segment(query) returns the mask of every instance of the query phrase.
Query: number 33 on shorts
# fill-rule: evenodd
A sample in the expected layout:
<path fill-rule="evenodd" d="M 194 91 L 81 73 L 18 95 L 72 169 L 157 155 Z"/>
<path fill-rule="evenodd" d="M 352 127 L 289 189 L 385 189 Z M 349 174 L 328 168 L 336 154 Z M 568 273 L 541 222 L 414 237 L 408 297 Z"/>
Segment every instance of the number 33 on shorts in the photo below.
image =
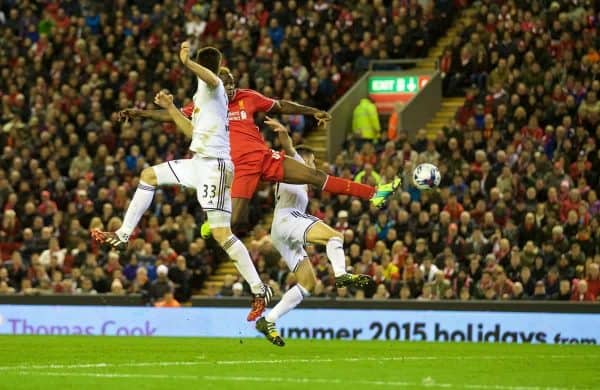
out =
<path fill-rule="evenodd" d="M 216 185 L 210 185 L 204 184 L 203 187 L 203 197 L 205 198 L 209 197 L 212 198 L 216 197 L 216 193 L 217 187 Z"/>

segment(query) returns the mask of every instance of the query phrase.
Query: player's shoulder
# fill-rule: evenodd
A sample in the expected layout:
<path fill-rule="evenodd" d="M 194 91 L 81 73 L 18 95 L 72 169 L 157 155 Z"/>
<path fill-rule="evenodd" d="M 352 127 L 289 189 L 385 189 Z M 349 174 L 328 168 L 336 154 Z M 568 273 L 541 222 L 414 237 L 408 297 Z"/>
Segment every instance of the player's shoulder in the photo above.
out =
<path fill-rule="evenodd" d="M 236 96 L 247 98 L 268 99 L 270 98 L 268 98 L 259 92 L 251 89 L 238 88 L 236 91 Z"/>

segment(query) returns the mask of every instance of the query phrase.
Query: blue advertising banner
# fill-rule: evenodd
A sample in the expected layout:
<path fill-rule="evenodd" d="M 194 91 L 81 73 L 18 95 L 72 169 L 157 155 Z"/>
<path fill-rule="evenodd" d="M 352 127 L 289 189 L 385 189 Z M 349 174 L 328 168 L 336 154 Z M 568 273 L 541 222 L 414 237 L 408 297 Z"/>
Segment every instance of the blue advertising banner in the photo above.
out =
<path fill-rule="evenodd" d="M 289 338 L 422 341 L 445 341 L 569 344 L 598 344 L 600 340 L 600 314 L 536 313 L 455 311 L 369 310 L 347 309 L 297 309 L 282 318 L 278 324 L 283 337 Z M 230 337 L 258 337 L 253 325 L 245 321 L 247 309 L 239 308 L 157 308 L 143 307 L 0 305 L 0 334 L 104 335 L 115 336 Z"/>

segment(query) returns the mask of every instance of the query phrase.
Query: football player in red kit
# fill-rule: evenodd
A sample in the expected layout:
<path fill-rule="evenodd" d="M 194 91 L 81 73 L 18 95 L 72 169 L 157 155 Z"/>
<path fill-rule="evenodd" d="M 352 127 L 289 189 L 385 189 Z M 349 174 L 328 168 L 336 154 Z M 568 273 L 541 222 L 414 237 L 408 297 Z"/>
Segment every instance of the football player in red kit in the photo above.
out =
<path fill-rule="evenodd" d="M 248 206 L 260 180 L 293 184 L 309 184 L 328 192 L 359 197 L 369 201 L 377 207 L 382 207 L 400 184 L 400 179 L 396 178 L 393 182 L 380 185 L 377 188 L 338 177 L 328 175 L 324 172 L 307 166 L 287 156 L 282 152 L 272 150 L 267 147 L 254 120 L 255 113 L 262 112 L 273 114 L 292 114 L 313 115 L 320 125 L 332 119 L 327 112 L 286 100 L 277 100 L 269 98 L 253 90 L 236 88 L 234 78 L 228 68 L 221 68 L 219 75 L 223 82 L 229 99 L 228 111 L 231 152 L 231 157 L 234 164 L 234 176 L 231 193 L 233 205 L 232 218 L 232 225 L 238 227 L 246 222 Z M 170 117 L 161 110 L 146 110 L 129 109 L 119 112 L 119 119 L 141 117 L 170 122 Z M 191 103 L 180 109 L 187 116 L 191 116 L 195 106 Z"/>

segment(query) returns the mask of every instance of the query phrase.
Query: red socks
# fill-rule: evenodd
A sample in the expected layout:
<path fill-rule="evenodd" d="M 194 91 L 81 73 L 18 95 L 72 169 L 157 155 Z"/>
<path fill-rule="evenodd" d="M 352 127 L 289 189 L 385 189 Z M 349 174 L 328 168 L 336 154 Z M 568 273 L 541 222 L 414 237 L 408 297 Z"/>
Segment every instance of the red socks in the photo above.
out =
<path fill-rule="evenodd" d="M 359 197 L 365 200 L 369 200 L 375 194 L 376 190 L 374 187 L 360 183 L 354 182 L 350 180 L 328 175 L 323 186 L 323 190 L 335 194 L 341 194 Z"/>

